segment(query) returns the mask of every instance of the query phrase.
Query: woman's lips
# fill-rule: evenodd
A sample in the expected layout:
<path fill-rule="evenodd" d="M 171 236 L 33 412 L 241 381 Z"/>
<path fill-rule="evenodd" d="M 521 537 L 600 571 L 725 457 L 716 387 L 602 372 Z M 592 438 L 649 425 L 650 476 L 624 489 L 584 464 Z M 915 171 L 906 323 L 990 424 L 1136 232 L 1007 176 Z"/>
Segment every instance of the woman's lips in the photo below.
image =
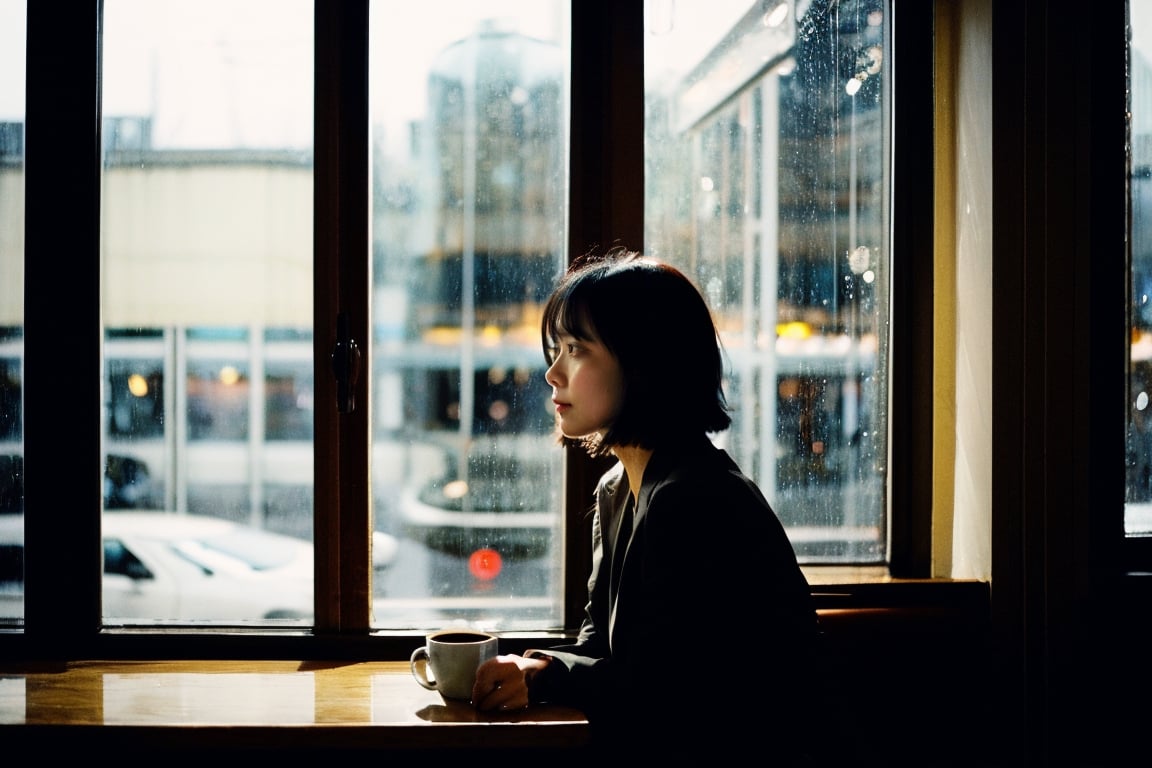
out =
<path fill-rule="evenodd" d="M 571 408 L 570 404 L 564 402 L 553 400 L 556 410 L 557 414 L 562 414 Z"/>

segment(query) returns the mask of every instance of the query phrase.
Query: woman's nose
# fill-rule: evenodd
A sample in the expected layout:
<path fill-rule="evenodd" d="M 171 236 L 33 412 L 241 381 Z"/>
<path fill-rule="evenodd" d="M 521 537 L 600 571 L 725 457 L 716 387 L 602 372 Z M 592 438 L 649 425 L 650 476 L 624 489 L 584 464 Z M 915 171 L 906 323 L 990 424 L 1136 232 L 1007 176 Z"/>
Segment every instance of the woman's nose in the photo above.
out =
<path fill-rule="evenodd" d="M 546 383 L 553 387 L 557 387 L 559 379 L 559 367 L 560 359 L 558 355 L 545 372 L 545 377 Z"/>

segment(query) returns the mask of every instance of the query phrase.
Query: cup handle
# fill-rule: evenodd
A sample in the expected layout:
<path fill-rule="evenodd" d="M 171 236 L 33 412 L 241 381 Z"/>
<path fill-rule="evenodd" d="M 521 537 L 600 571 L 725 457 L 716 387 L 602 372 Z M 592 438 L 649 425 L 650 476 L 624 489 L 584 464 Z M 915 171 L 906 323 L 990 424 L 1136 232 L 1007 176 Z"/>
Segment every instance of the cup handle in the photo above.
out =
<path fill-rule="evenodd" d="M 428 661 L 428 650 L 426 646 L 422 646 L 415 649 L 411 655 L 410 660 L 410 667 L 412 674 L 419 684 L 423 687 L 430 690 L 437 690 L 437 686 L 435 680 L 431 680 L 427 677 Z"/>

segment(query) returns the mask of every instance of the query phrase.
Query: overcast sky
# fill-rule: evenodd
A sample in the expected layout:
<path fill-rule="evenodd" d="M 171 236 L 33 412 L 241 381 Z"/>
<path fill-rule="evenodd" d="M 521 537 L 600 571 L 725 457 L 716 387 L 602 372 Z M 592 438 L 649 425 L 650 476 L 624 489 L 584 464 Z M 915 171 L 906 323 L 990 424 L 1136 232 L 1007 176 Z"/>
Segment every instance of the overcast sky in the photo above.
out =
<path fill-rule="evenodd" d="M 290 146 L 311 143 L 311 0 L 199 0 L 194 4 L 169 0 L 105 0 L 104 115 L 153 115 L 156 145 L 226 144 Z M 477 8 L 483 8 L 486 17 L 516 18 L 518 32 L 546 39 L 559 36 L 561 20 L 552 3 L 535 0 L 429 0 L 377 0 L 372 3 L 374 98 L 386 101 L 389 112 L 398 120 L 416 119 L 424 110 L 425 73 L 439 50 L 475 31 Z M 712 45 L 724 31 L 720 26 L 741 15 L 753 0 L 658 0 L 658 6 L 674 7 L 681 18 L 677 29 L 652 40 L 651 45 L 678 46 L 681 51 Z M 0 120 L 21 120 L 24 101 L 24 0 L 0 0 Z"/>
<path fill-rule="evenodd" d="M 163 0 L 104 0 L 104 115 L 153 115 L 155 140 L 159 146 L 222 145 L 267 146 L 308 146 L 311 142 L 312 80 L 312 0 L 200 0 L 193 4 Z M 473 32 L 476 23 L 471 14 L 444 12 L 454 5 L 470 10 L 480 6 L 471 0 L 402 2 L 373 2 L 373 67 L 394 74 L 386 79 L 390 112 L 414 119 L 423 109 L 424 75 L 434 55 L 446 45 Z M 22 118 L 24 82 L 23 0 L 0 0 L 0 121 Z M 502 16 L 515 11 L 521 19 L 520 30 L 530 34 L 556 34 L 550 16 L 542 11 L 551 5 L 539 0 L 486 0 L 483 7 L 489 15 Z M 401 10 L 403 25 L 382 23 L 390 6 Z M 403 32 L 401 28 L 427 30 L 422 36 Z"/>

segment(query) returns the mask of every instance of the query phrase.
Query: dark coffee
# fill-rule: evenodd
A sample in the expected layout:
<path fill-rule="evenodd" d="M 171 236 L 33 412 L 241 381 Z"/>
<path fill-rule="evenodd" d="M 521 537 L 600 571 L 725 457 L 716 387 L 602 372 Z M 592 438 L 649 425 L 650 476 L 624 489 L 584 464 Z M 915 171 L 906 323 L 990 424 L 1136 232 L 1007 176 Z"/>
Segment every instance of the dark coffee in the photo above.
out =
<path fill-rule="evenodd" d="M 431 638 L 432 642 L 443 643 L 476 643 L 483 642 L 489 639 L 488 635 L 466 632 L 452 632 L 437 635 Z"/>

